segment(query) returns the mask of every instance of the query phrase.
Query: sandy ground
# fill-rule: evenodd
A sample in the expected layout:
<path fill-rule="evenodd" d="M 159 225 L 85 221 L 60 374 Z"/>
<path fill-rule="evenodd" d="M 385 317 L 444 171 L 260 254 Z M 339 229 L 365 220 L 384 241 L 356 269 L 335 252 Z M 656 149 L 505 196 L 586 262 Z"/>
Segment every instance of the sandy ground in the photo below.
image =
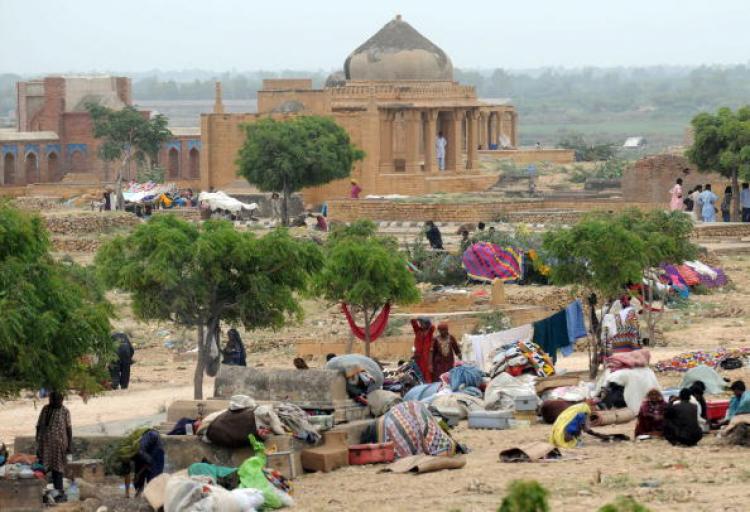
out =
<path fill-rule="evenodd" d="M 520 443 L 548 438 L 550 426 L 537 425 L 524 429 L 505 431 L 469 430 L 464 423 L 455 430 L 456 438 L 471 448 L 465 469 L 422 475 L 396 475 L 381 473 L 382 466 L 348 467 L 329 474 L 308 474 L 294 481 L 297 510 L 372 510 L 387 511 L 424 509 L 467 512 L 497 510 L 509 481 L 520 478 L 538 479 L 549 490 L 553 511 L 592 511 L 620 495 L 632 495 L 655 511 L 746 511 L 747 486 L 750 481 L 750 452 L 743 448 L 721 446 L 713 435 L 694 448 L 675 448 L 663 441 L 629 442 L 609 445 L 588 437 L 583 448 L 568 453 L 577 459 L 541 464 L 503 464 L 497 459 L 500 450 Z M 178 350 L 166 347 L 170 342 L 189 346 L 191 335 L 166 326 L 137 324 L 127 316 L 127 299 L 113 297 L 121 312 L 118 327 L 131 332 L 139 345 L 131 390 L 108 392 L 85 403 L 76 397 L 68 401 L 75 429 L 106 428 L 106 423 L 132 420 L 162 413 L 173 400 L 192 397 L 192 360 L 189 355 L 174 356 Z M 690 306 L 669 313 L 661 323 L 665 344 L 653 349 L 652 363 L 684 350 L 750 346 L 748 294 L 750 289 L 750 257 L 725 257 L 721 262 L 734 284 L 725 291 L 692 297 Z M 329 312 L 319 305 L 307 304 L 310 313 L 304 325 L 283 332 L 244 337 L 251 340 L 248 357 L 252 364 L 275 367 L 288 367 L 292 351 L 286 340 L 308 335 L 311 328 L 332 329 Z M 17 435 L 32 435 L 41 404 L 28 399 L 0 404 L 0 439 L 9 442 Z M 570 370 L 586 368 L 585 354 L 576 354 L 559 365 Z M 658 374 L 664 386 L 676 385 L 680 376 Z M 602 429 L 632 435 L 633 424 Z M 750 379 L 750 371 L 739 370 L 729 377 Z M 205 396 L 211 395 L 213 385 L 209 378 L 205 386 Z M 544 296 L 544 289 L 532 293 Z"/>

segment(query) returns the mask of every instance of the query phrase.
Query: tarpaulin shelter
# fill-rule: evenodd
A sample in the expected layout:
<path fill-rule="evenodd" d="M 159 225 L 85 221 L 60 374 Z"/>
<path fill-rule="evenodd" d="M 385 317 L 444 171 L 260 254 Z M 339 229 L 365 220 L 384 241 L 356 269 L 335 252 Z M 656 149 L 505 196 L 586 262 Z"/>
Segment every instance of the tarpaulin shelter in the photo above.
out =
<path fill-rule="evenodd" d="M 523 276 L 523 252 L 514 248 L 503 248 L 498 245 L 488 242 L 478 242 L 467 248 L 462 257 L 463 265 L 469 277 L 475 280 L 488 281 L 499 279 L 505 282 L 520 280 Z"/>

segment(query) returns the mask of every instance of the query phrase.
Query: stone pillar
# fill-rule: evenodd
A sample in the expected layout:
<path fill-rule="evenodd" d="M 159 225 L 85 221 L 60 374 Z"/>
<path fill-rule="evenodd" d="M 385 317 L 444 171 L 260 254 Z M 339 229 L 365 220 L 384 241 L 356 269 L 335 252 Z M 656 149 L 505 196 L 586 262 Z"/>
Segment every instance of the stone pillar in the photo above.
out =
<path fill-rule="evenodd" d="M 385 110 L 380 117 L 380 158 L 379 169 L 381 173 L 389 173 L 393 172 L 393 127 L 394 115 L 393 111 Z"/>
<path fill-rule="evenodd" d="M 456 109 L 452 111 L 451 120 L 449 124 L 449 129 L 446 135 L 447 140 L 446 169 L 457 172 L 463 169 L 462 154 L 462 144 L 461 140 L 462 132 L 462 119 L 464 111 Z"/>
<path fill-rule="evenodd" d="M 516 112 L 512 111 L 510 114 L 511 123 L 510 130 L 510 137 L 509 135 L 511 146 L 515 148 L 517 147 L 517 123 L 518 117 Z"/>
<path fill-rule="evenodd" d="M 216 81 L 215 84 L 215 101 L 214 106 L 213 113 L 224 113 L 223 97 L 222 90 L 222 85 L 220 81 Z"/>
<path fill-rule="evenodd" d="M 423 113 L 424 121 L 424 146 L 425 150 L 424 161 L 424 171 L 428 173 L 435 173 L 438 171 L 436 155 L 437 121 L 438 111 L 433 109 L 428 109 Z"/>
<path fill-rule="evenodd" d="M 478 144 L 478 120 L 479 116 L 477 110 L 470 110 L 467 114 L 467 169 L 475 170 L 479 169 Z"/>
<path fill-rule="evenodd" d="M 417 110 L 409 109 L 404 114 L 406 124 L 405 145 L 405 162 L 406 172 L 416 172 L 420 170 L 420 165 L 418 160 L 419 150 L 419 124 L 421 121 L 421 112 Z"/>
<path fill-rule="evenodd" d="M 486 136 L 486 117 L 483 111 L 479 111 L 477 115 L 478 117 L 478 130 L 477 134 L 478 140 L 478 144 L 481 145 L 483 150 L 488 149 L 486 142 L 487 137 Z"/>

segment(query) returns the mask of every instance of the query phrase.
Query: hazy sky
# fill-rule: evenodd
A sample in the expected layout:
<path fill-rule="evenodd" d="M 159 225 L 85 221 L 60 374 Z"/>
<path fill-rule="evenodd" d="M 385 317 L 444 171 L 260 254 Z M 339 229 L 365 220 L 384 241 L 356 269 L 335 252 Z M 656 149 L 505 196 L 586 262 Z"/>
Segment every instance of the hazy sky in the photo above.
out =
<path fill-rule="evenodd" d="M 746 27 L 750 14 L 749 0 L 499 0 L 492 1 L 450 0 L 155 0 L 0 0 L 0 71 L 33 74 L 56 72 L 175 70 L 194 68 L 217 70 L 339 69 L 348 53 L 374 33 L 397 13 L 448 53 L 457 68 L 506 68 L 601 66 L 728 64 L 749 62 L 750 32 Z"/>

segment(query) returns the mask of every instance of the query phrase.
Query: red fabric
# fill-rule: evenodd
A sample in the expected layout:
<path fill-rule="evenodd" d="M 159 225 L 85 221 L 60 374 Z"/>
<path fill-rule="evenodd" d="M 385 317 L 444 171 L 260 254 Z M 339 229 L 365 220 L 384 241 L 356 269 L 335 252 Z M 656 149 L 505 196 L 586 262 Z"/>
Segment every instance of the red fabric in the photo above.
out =
<path fill-rule="evenodd" d="M 373 342 L 383 333 L 388 323 L 391 306 L 387 303 L 381 310 L 370 326 L 370 341 Z M 360 340 L 365 340 L 365 329 L 357 326 L 347 304 L 342 302 L 342 310 L 348 322 L 353 334 Z"/>
<path fill-rule="evenodd" d="M 412 318 L 411 323 L 415 334 L 414 345 L 414 359 L 421 371 L 426 383 L 432 383 L 432 373 L 430 370 L 430 365 L 431 351 L 433 343 L 433 335 L 436 327 L 432 325 L 427 329 L 423 329 L 418 320 Z"/>

